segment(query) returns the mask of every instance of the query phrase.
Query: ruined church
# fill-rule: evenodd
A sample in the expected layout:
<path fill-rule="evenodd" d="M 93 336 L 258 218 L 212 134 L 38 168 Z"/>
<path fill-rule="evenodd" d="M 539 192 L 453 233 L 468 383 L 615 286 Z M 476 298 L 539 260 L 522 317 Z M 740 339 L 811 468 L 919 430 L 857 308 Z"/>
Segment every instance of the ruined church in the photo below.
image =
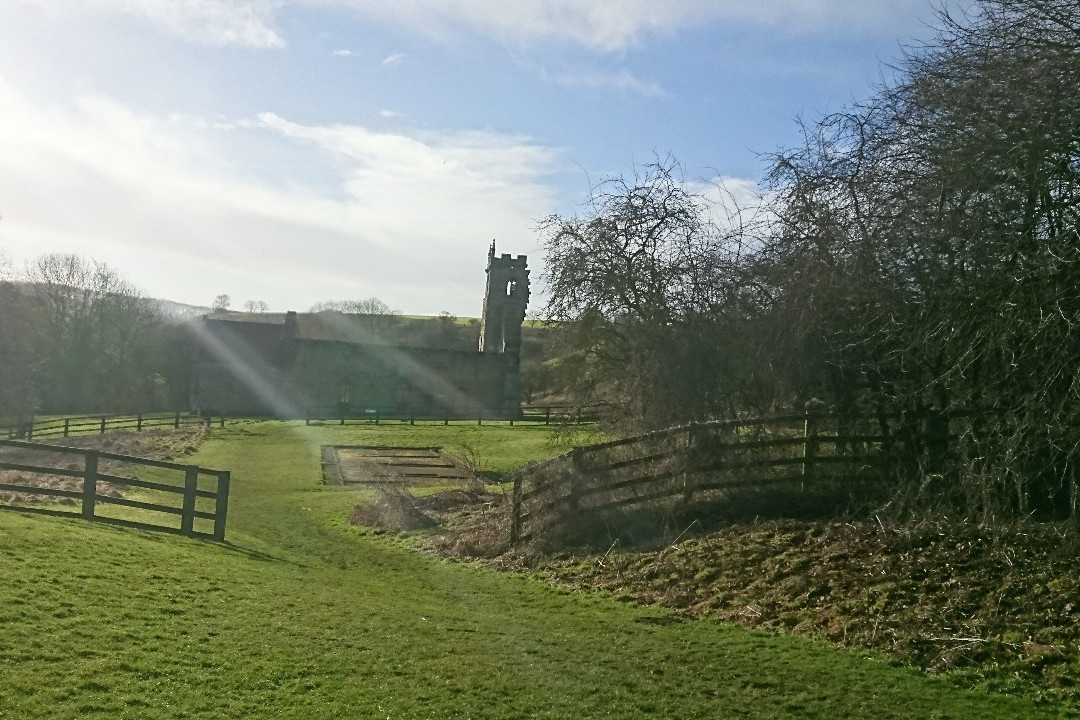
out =
<path fill-rule="evenodd" d="M 496 255 L 494 240 L 488 252 L 486 287 L 478 338 L 475 324 L 462 326 L 447 318 L 412 319 L 393 316 L 352 314 L 329 311 L 310 313 L 265 313 L 215 312 L 199 318 L 191 326 L 194 342 L 190 402 L 193 410 L 212 414 L 301 417 L 308 413 L 354 417 L 376 413 L 427 417 L 514 417 L 520 412 L 519 381 L 522 328 L 529 296 L 529 273 L 526 256 Z"/>

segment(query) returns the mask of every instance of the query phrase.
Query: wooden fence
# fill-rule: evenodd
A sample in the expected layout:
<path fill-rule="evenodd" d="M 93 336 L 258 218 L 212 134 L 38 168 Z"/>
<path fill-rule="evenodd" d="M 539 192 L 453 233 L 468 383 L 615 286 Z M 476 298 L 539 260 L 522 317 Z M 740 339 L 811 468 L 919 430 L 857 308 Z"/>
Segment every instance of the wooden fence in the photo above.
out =
<path fill-rule="evenodd" d="M 800 492 L 829 483 L 858 484 L 889 482 L 905 472 L 938 472 L 948 452 L 950 419 L 944 416 L 844 417 L 806 414 L 689 425 L 580 448 L 545 462 L 529 465 L 514 474 L 510 523 L 510 542 L 519 544 L 559 525 L 600 522 L 613 510 L 643 505 L 661 508 L 716 501 L 734 491 L 785 487 Z"/>
<path fill-rule="evenodd" d="M 414 424 L 419 421 L 440 422 L 447 426 L 451 421 L 475 421 L 478 425 L 486 421 L 507 421 L 512 425 L 516 423 L 557 424 L 563 423 L 578 424 L 596 422 L 603 417 L 604 407 L 599 405 L 581 408 L 565 405 L 528 405 L 515 410 L 497 411 L 482 407 L 446 409 L 440 408 L 360 407 L 343 408 L 334 406 L 308 407 L 305 413 L 305 424 L 380 424 L 387 421 Z"/>
<path fill-rule="evenodd" d="M 0 437 L 24 439 L 66 437 L 91 434 L 102 434 L 110 430 L 140 430 L 158 427 L 178 428 L 189 425 L 219 423 L 223 428 L 226 417 L 195 414 L 185 411 L 175 411 L 162 413 L 106 414 L 36 418 L 13 419 L 0 422 Z"/>
<path fill-rule="evenodd" d="M 76 516 L 122 526 L 176 533 L 194 537 L 224 540 L 229 496 L 230 472 L 93 450 L 8 439 L 0 441 L 0 508 L 59 516 Z M 127 510 L 128 517 L 116 517 L 104 509 L 109 505 L 141 511 L 139 515 Z M 178 516 L 178 525 L 146 521 L 135 517 L 155 518 L 163 516 Z M 120 495 L 119 488 L 136 488 L 146 498 L 134 499 Z M 47 500 L 79 506 L 78 512 L 47 504 Z M 173 502 L 150 502 L 151 499 L 177 500 Z M 151 480 L 140 478 L 136 472 L 151 476 Z"/>

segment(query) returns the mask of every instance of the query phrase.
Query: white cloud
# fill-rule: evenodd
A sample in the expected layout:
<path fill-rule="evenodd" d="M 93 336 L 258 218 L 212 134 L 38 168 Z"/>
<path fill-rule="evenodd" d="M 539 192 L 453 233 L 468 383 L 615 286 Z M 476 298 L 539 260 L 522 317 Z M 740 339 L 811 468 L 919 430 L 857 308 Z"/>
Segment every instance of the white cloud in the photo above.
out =
<path fill-rule="evenodd" d="M 47 3 L 34 3 L 23 0 L 24 5 L 45 12 L 63 16 L 95 14 L 106 14 L 130 17 L 146 21 L 159 28 L 187 40 L 210 45 L 230 45 L 259 48 L 276 48 L 284 46 L 285 42 L 275 26 L 276 15 L 286 0 L 51 0 Z"/>
<path fill-rule="evenodd" d="M 722 175 L 718 175 L 706 180 L 684 182 L 685 187 L 688 191 L 704 198 L 709 204 L 713 219 L 719 227 L 733 229 L 745 228 L 755 224 L 769 221 L 770 217 L 767 208 L 770 199 L 769 194 L 753 179 Z"/>
<path fill-rule="evenodd" d="M 846 32 L 879 33 L 892 31 L 891 20 L 909 18 L 913 7 L 925 15 L 933 5 L 925 0 L 703 0 L 515 0 L 512 4 L 501 0 L 295 0 L 311 4 L 349 8 L 368 16 L 380 17 L 428 34 L 441 35 L 464 27 L 511 44 L 529 44 L 551 40 L 565 41 L 602 53 L 618 52 L 634 47 L 650 37 L 669 36 L 681 30 L 709 23 L 733 23 L 778 29 L 792 34 L 809 34 L 840 29 Z"/>
<path fill-rule="evenodd" d="M 356 53 L 350 50 L 346 49 L 339 49 L 332 52 L 333 56 L 346 57 L 352 57 L 356 55 Z"/>
<path fill-rule="evenodd" d="M 660 97 L 666 94 L 663 89 L 657 82 L 641 80 L 627 70 L 624 69 L 616 72 L 576 71 L 564 71 L 551 76 L 544 72 L 544 77 L 560 86 L 570 88 L 601 89 L 610 89 L 637 94 L 647 97 Z"/>
<path fill-rule="evenodd" d="M 385 67 L 390 67 L 398 65 L 408 58 L 408 55 L 403 53 L 395 53 L 388 56 L 382 60 L 381 65 Z"/>
<path fill-rule="evenodd" d="M 406 26 L 414 31 L 437 36 L 466 29 L 513 45 L 530 44 L 554 40 L 572 43 L 596 52 L 608 53 L 625 51 L 653 37 L 664 37 L 709 23 L 734 23 L 775 29 L 794 34 L 829 32 L 890 33 L 893 20 L 910 18 L 913 10 L 925 16 L 935 4 L 924 0 L 672 0 L 519 0 L 509 4 L 503 0 L 53 0 L 45 4 L 22 0 L 23 5 L 58 14 L 103 13 L 140 18 L 182 38 L 206 44 L 270 48 L 283 47 L 285 40 L 275 23 L 282 8 L 290 4 L 346 9 Z"/>
<path fill-rule="evenodd" d="M 410 136 L 375 132 L 356 125 L 307 126 L 294 123 L 269 112 L 258 116 L 265 125 L 293 141 L 309 143 L 333 155 L 338 162 L 345 161 L 349 169 L 342 185 L 348 196 L 350 208 L 372 213 L 379 223 L 400 225 L 405 232 L 386 238 L 393 244 L 409 234 L 420 247 L 428 242 L 445 246 L 470 241 L 446 236 L 455 219 L 486 234 L 492 228 L 524 230 L 554 202 L 553 194 L 540 180 L 555 169 L 556 153 L 525 138 L 485 132 L 433 133 Z"/>
<path fill-rule="evenodd" d="M 48 251 L 78 251 L 112 264 L 146 292 L 176 300 L 204 304 L 219 293 L 265 299 L 276 309 L 304 309 L 325 298 L 378 296 L 404 311 L 478 313 L 487 243 L 493 235 L 508 252 L 528 252 L 535 219 L 553 211 L 556 199 L 545 178 L 558 164 L 559 153 L 523 138 L 486 132 L 432 133 L 412 136 L 376 132 L 354 125 L 304 125 L 268 112 L 248 121 L 203 120 L 186 115 L 149 116 L 108 97 L 90 96 L 69 107 L 42 107 L 31 102 L 0 80 L 0 250 L 18 262 Z"/>

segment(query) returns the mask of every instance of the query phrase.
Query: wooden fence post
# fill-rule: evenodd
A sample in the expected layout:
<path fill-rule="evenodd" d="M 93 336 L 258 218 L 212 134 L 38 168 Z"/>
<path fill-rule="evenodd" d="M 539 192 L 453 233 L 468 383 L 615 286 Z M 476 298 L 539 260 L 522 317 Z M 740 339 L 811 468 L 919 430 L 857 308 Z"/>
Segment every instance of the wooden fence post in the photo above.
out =
<path fill-rule="evenodd" d="M 692 423 L 688 426 L 687 451 L 684 456 L 683 481 L 683 504 L 691 504 L 695 489 L 692 479 L 694 475 L 695 466 L 701 465 L 700 455 L 702 451 L 700 438 L 701 428 L 697 423 Z"/>
<path fill-rule="evenodd" d="M 225 427 L 226 415 L 222 414 L 219 419 L 219 427 L 223 429 Z"/>
<path fill-rule="evenodd" d="M 180 412 L 176 410 L 174 417 L 174 429 L 179 429 L 180 425 Z"/>
<path fill-rule="evenodd" d="M 1069 476 L 1070 480 L 1069 489 L 1069 498 L 1070 506 L 1069 519 L 1075 531 L 1079 524 L 1080 518 L 1078 518 L 1078 506 L 1080 506 L 1080 498 L 1078 498 L 1078 492 L 1080 492 L 1080 485 L 1077 481 L 1077 470 L 1075 466 L 1070 465 L 1069 470 Z"/>
<path fill-rule="evenodd" d="M 550 421 L 551 407 L 547 406 L 545 409 L 545 418 L 544 425 L 550 425 Z"/>
<path fill-rule="evenodd" d="M 571 471 L 568 476 L 568 508 L 569 512 L 572 516 L 576 516 L 579 512 L 579 504 L 577 475 L 583 472 L 579 454 L 579 449 L 575 448 L 571 453 Z"/>
<path fill-rule="evenodd" d="M 804 422 L 804 438 L 803 461 L 801 467 L 801 473 L 805 481 L 808 476 L 812 474 L 812 466 L 818 449 L 817 432 L 817 419 L 809 408 L 806 412 Z M 801 489 L 806 489 L 804 485 Z"/>
<path fill-rule="evenodd" d="M 137 431 L 141 433 L 143 426 L 143 417 L 142 413 L 137 413 Z"/>
<path fill-rule="evenodd" d="M 64 421 L 63 437 L 69 437 L 70 418 L 65 418 Z"/>
<path fill-rule="evenodd" d="M 98 473 L 98 453 L 94 451 L 88 451 L 85 456 L 84 463 L 82 513 L 84 518 L 93 520 L 95 512 L 97 479 Z"/>
<path fill-rule="evenodd" d="M 510 543 L 512 547 L 519 543 L 521 538 L 522 510 L 522 480 L 521 473 L 519 472 L 514 475 L 513 481 L 512 500 L 512 512 L 510 532 Z"/>
<path fill-rule="evenodd" d="M 198 478 L 198 468 L 194 466 L 188 466 L 185 471 L 185 489 L 183 499 L 181 530 L 184 534 L 189 535 L 193 534 L 193 528 Z"/>
<path fill-rule="evenodd" d="M 229 471 L 223 471 L 218 474 L 218 481 L 216 493 L 216 501 L 214 533 L 214 539 L 224 542 L 225 536 L 225 532 L 231 476 Z"/>
<path fill-rule="evenodd" d="M 944 411 L 932 410 L 925 420 L 926 471 L 932 473 L 940 473 L 944 471 L 949 453 L 950 438 L 949 417 Z"/>
<path fill-rule="evenodd" d="M 100 434 L 104 434 L 106 429 L 106 416 L 102 416 L 100 420 Z"/>

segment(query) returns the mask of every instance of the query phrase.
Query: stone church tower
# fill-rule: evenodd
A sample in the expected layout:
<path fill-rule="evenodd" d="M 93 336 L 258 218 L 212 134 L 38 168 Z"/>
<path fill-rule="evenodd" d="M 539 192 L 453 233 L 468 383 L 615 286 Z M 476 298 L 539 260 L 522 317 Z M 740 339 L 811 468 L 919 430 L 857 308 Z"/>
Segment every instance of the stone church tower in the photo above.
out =
<path fill-rule="evenodd" d="M 520 255 L 514 258 L 509 254 L 495 255 L 495 244 L 493 240 L 489 248 L 486 285 L 479 345 L 480 352 L 516 353 L 520 350 L 521 338 L 521 327 L 525 317 L 529 294 L 529 274 L 526 255 Z"/>
<path fill-rule="evenodd" d="M 504 354 L 505 366 L 503 395 L 505 408 L 518 408 L 520 402 L 519 383 L 522 328 L 529 297 L 529 274 L 526 255 L 519 255 L 515 258 L 506 253 L 496 257 L 494 239 L 488 252 L 487 278 L 479 343 L 479 349 L 483 354 L 497 353 Z"/>

